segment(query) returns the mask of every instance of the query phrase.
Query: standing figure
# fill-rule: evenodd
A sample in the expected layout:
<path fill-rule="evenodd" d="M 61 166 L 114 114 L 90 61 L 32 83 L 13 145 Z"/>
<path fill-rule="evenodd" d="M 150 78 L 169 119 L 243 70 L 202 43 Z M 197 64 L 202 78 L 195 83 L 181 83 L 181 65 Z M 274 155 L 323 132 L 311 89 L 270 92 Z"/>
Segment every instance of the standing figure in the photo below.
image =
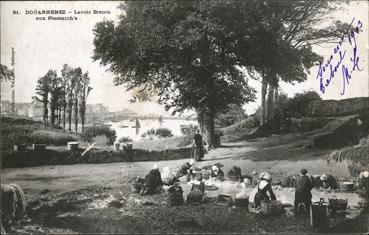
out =
<path fill-rule="evenodd" d="M 362 171 L 359 176 L 359 184 L 360 188 L 361 188 L 365 191 L 367 199 L 369 199 L 369 171 Z"/>
<path fill-rule="evenodd" d="M 192 154 L 193 158 L 197 161 L 200 161 L 203 157 L 204 159 L 204 150 L 202 137 L 200 133 L 199 129 L 196 129 L 196 134 L 194 136 L 193 141 L 193 145 Z"/>
<path fill-rule="evenodd" d="M 271 183 L 272 178 L 270 174 L 266 172 L 262 172 L 259 177 L 260 179 L 260 181 L 257 187 L 257 192 L 255 195 L 254 201 L 255 205 L 256 208 L 261 206 L 261 202 L 265 200 L 271 200 L 269 199 L 276 200 L 276 197 L 272 190 Z M 267 193 L 268 191 L 269 195 L 268 197 Z"/>
<path fill-rule="evenodd" d="M 294 209 L 295 215 L 297 214 L 298 210 L 300 204 L 305 206 L 305 212 L 309 211 L 308 208 L 310 208 L 311 202 L 312 197 L 311 190 L 313 187 L 310 179 L 308 175 L 307 174 L 308 171 L 306 169 L 302 169 L 301 172 L 300 176 L 297 178 L 296 183 L 295 200 L 294 205 Z"/>

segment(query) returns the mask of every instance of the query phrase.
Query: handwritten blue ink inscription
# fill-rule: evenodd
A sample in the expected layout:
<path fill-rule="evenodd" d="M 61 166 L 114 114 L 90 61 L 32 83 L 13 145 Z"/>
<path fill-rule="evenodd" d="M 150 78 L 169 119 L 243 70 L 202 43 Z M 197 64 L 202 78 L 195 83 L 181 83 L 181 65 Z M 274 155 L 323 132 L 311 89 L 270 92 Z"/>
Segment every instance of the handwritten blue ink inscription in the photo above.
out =
<path fill-rule="evenodd" d="M 346 86 L 350 84 L 350 81 L 353 77 L 352 73 L 355 71 L 363 71 L 359 64 L 358 47 L 356 37 L 363 25 L 359 19 L 355 24 L 355 18 L 353 18 L 348 31 L 341 36 L 337 44 L 333 49 L 333 53 L 326 59 L 322 62 L 320 62 L 316 78 L 320 80 L 320 91 L 324 94 L 327 88 L 330 84 L 333 78 L 341 74 L 342 78 L 342 89 L 339 95 L 343 96 L 346 90 Z M 347 39 L 348 41 L 349 47 L 343 47 Z M 353 54 L 348 60 L 347 54 Z"/>

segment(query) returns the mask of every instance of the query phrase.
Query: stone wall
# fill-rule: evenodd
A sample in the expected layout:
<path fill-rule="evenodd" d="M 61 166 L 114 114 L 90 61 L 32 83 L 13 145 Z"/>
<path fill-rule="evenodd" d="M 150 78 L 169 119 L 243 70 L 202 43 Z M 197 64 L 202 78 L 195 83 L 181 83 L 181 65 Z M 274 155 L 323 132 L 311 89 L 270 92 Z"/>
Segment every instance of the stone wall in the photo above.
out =
<path fill-rule="evenodd" d="M 74 151 L 62 150 L 53 150 L 35 151 L 31 150 L 23 151 L 4 151 L 1 153 L 2 157 L 2 168 L 6 168 L 27 167 L 45 165 L 66 165 L 84 163 L 112 163 L 117 162 L 140 161 L 149 161 L 168 160 L 190 158 L 191 156 L 191 148 L 177 148 L 179 149 L 174 149 L 162 151 L 153 151 L 137 149 L 133 149 L 131 153 L 129 154 L 122 151 L 102 150 L 94 149 L 86 153 L 83 157 L 81 156 L 84 149 L 79 149 Z"/>
<path fill-rule="evenodd" d="M 357 98 L 352 98 L 340 100 L 320 100 L 312 101 L 308 106 L 308 112 L 309 116 L 322 117 L 328 117 L 339 116 L 352 115 L 367 112 L 369 112 L 369 97 L 359 97 Z"/>

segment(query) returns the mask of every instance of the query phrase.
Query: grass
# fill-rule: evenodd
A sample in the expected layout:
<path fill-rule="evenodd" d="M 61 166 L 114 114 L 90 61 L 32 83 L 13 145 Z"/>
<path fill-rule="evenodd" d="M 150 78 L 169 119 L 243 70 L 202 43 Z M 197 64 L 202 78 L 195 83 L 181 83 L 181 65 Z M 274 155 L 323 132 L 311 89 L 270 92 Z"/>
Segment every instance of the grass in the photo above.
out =
<path fill-rule="evenodd" d="M 184 147 L 190 145 L 192 142 L 193 137 L 190 135 L 183 135 L 185 136 L 176 137 L 172 137 L 163 139 L 153 140 L 143 140 L 135 142 L 133 142 L 133 148 L 138 149 L 155 150 L 159 151 L 162 150 L 178 148 Z"/>
<path fill-rule="evenodd" d="M 124 136 L 120 138 L 119 138 L 118 142 L 121 143 L 132 142 L 133 141 L 130 137 Z"/>
<path fill-rule="evenodd" d="M 116 136 L 116 132 L 108 126 L 102 125 L 98 125 L 100 126 L 90 126 L 86 127 L 83 135 L 88 142 L 94 141 L 93 140 L 94 138 L 98 136 L 102 136 L 102 135 L 106 136 L 108 140 L 107 144 L 111 145 L 115 142 Z"/>
<path fill-rule="evenodd" d="M 13 145 L 18 144 L 32 145 L 33 144 L 44 144 L 57 146 L 66 145 L 70 141 L 77 141 L 82 139 L 79 135 L 63 132 L 62 130 L 50 129 L 45 129 L 43 124 L 39 122 L 35 122 L 26 119 L 22 119 L 2 118 L 1 129 L 1 150 L 9 150 L 13 149 Z"/>

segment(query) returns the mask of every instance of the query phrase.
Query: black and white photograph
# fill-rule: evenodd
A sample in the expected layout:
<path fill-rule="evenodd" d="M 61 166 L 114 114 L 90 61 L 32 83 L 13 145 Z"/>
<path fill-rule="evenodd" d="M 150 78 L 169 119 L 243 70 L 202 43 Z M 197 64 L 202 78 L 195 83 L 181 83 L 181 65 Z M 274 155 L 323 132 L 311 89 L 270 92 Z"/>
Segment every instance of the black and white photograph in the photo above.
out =
<path fill-rule="evenodd" d="M 345 0 L 133 0 L 129 1 L 0 1 L 0 44 L 1 112 L 0 116 L 1 234 L 338 234 L 369 234 L 369 1 Z"/>

